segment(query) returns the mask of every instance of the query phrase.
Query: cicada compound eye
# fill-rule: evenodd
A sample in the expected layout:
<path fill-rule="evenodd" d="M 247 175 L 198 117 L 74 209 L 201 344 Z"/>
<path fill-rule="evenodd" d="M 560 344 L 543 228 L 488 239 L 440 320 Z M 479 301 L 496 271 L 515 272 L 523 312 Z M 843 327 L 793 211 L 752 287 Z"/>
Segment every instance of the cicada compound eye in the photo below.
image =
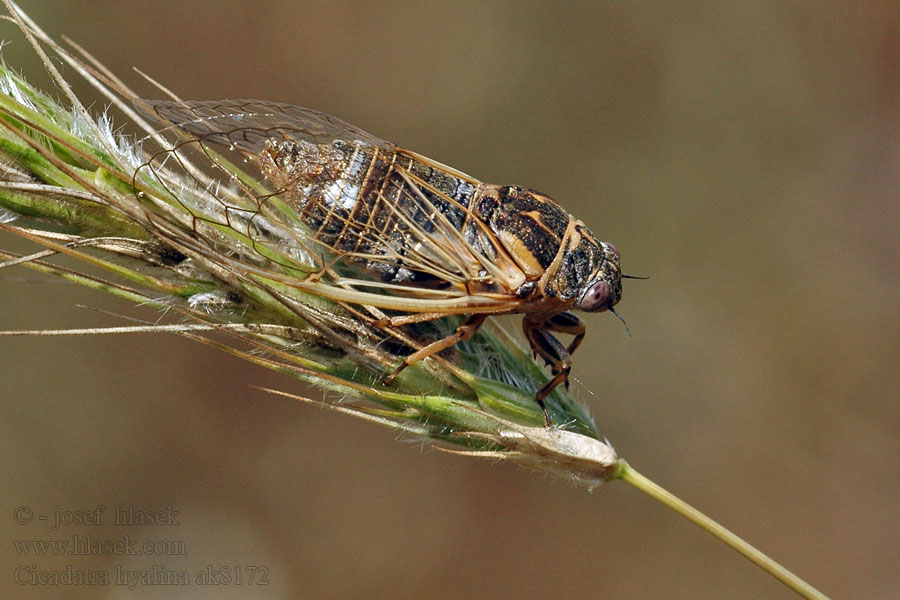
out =
<path fill-rule="evenodd" d="M 604 242 L 605 247 L 609 250 L 610 250 L 617 260 L 621 257 L 618 250 L 614 244 L 608 242 Z"/>
<path fill-rule="evenodd" d="M 609 284 L 603 280 L 599 280 L 591 285 L 584 293 L 579 303 L 580 308 L 587 312 L 597 312 L 609 309 L 609 302 L 611 294 L 611 289 Z"/>

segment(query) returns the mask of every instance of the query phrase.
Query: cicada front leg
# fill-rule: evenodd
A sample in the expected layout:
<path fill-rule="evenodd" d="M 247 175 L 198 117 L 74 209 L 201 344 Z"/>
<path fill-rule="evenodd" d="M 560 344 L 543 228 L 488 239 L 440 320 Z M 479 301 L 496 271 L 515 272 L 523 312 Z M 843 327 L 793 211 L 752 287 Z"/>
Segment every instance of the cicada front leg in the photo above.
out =
<path fill-rule="evenodd" d="M 454 333 L 444 338 L 438 340 L 427 345 L 406 357 L 402 363 L 389 375 L 383 379 L 385 384 L 390 384 L 403 369 L 425 358 L 435 354 L 453 346 L 462 341 L 467 340 L 473 336 L 489 316 L 486 314 L 472 314 L 460 325 Z"/>
<path fill-rule="evenodd" d="M 585 336 L 585 325 L 578 317 L 571 313 L 563 312 L 542 321 L 523 320 L 523 329 L 526 336 L 534 353 L 542 357 L 551 370 L 552 378 L 536 392 L 535 397 L 543 412 L 546 426 L 550 427 L 551 421 L 544 400 L 562 382 L 568 390 L 568 377 L 572 364 L 571 355 L 577 348 Z M 574 338 L 567 348 L 549 332 L 551 331 L 574 335 Z"/>
<path fill-rule="evenodd" d="M 574 336 L 566 350 L 569 355 L 573 354 L 585 337 L 586 327 L 583 321 L 573 313 L 569 312 L 563 312 L 555 315 L 543 323 L 546 330 L 553 331 Z"/>

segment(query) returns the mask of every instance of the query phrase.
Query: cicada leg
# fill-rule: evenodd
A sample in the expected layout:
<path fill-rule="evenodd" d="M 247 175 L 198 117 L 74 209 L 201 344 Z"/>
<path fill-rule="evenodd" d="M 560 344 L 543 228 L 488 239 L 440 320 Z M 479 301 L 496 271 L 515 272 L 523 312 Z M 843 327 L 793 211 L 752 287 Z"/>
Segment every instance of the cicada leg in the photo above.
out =
<path fill-rule="evenodd" d="M 414 313 L 412 314 L 375 320 L 372 324 L 375 326 L 380 327 L 392 326 L 397 327 L 404 325 L 427 322 L 436 320 L 447 317 L 446 313 Z"/>
<path fill-rule="evenodd" d="M 488 316 L 487 314 L 472 314 L 461 324 L 453 334 L 429 344 L 406 357 L 402 363 L 389 375 L 383 379 L 385 384 L 390 384 L 403 369 L 423 359 L 455 345 L 460 342 L 471 338 L 486 320 Z"/>
<path fill-rule="evenodd" d="M 583 321 L 573 313 L 569 312 L 563 312 L 553 316 L 544 323 L 544 328 L 553 331 L 574 336 L 566 350 L 571 356 L 579 346 L 585 337 L 586 327 Z"/>
<path fill-rule="evenodd" d="M 527 319 L 523 319 L 523 329 L 526 336 L 534 353 L 542 357 L 550 368 L 553 376 L 547 383 L 536 392 L 535 397 L 543 412 L 546 426 L 550 427 L 551 421 L 544 400 L 562 382 L 568 390 L 568 376 L 572 367 L 571 355 L 579 346 L 585 335 L 585 325 L 578 317 L 571 313 L 562 312 L 544 321 L 531 321 Z M 566 347 L 550 333 L 551 331 L 574 335 L 572 342 Z"/>

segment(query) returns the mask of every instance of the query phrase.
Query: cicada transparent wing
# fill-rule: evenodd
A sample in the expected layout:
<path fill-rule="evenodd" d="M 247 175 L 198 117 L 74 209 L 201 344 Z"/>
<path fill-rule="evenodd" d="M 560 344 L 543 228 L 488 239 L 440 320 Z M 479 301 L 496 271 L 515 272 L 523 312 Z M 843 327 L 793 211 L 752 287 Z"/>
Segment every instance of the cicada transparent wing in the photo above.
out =
<path fill-rule="evenodd" d="M 509 312 L 520 302 L 514 293 L 525 277 L 474 210 L 481 182 L 418 155 L 404 150 L 329 115 L 285 104 L 247 100 L 204 102 L 140 101 L 136 104 L 156 120 L 178 131 L 182 140 L 154 156 L 145 166 L 152 182 L 164 186 L 166 170 L 175 169 L 189 174 L 197 189 L 167 190 L 174 200 L 188 205 L 206 236 L 238 234 L 249 238 L 259 253 L 250 262 L 293 276 L 293 284 L 341 301 L 419 313 Z"/>
<path fill-rule="evenodd" d="M 136 105 L 155 120 L 176 127 L 191 136 L 209 143 L 236 147 L 251 155 L 257 155 L 265 149 L 269 140 L 286 137 L 319 145 L 328 145 L 335 141 L 356 142 L 388 149 L 393 145 L 337 118 L 320 112 L 287 104 L 256 100 L 186 101 L 137 100 Z"/>

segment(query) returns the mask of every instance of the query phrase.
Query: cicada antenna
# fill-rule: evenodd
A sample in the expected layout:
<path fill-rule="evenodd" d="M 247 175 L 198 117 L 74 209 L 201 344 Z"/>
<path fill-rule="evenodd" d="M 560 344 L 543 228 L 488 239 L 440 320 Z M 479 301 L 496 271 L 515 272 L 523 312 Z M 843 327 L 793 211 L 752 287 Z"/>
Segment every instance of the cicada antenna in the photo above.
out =
<path fill-rule="evenodd" d="M 622 322 L 625 327 L 626 333 L 630 338 L 631 336 L 630 328 L 627 323 L 621 315 L 611 307 L 608 310 L 618 318 Z"/>

